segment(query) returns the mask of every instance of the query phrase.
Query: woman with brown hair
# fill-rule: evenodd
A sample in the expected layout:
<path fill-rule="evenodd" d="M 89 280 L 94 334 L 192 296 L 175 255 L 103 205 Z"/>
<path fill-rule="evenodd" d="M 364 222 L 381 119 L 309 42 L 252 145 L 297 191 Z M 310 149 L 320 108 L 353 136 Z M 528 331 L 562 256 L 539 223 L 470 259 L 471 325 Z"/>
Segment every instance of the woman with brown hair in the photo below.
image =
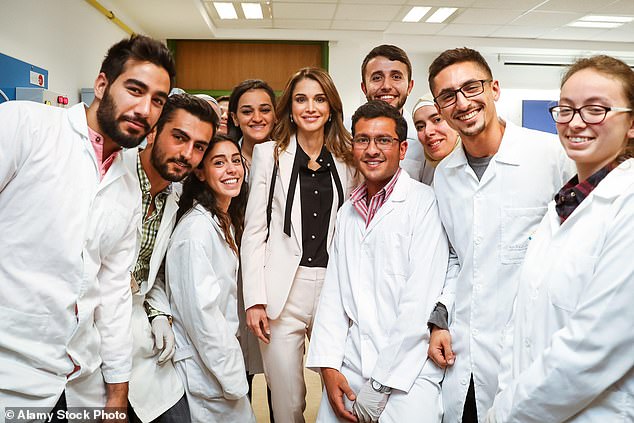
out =
<path fill-rule="evenodd" d="M 277 124 L 272 141 L 255 145 L 251 170 L 251 189 L 246 212 L 244 235 L 241 250 L 244 296 L 248 327 L 259 339 L 267 383 L 271 390 L 274 415 L 278 423 L 303 422 L 306 390 L 303 375 L 303 359 L 306 336 L 310 334 L 328 259 L 328 249 L 332 240 L 337 211 L 354 186 L 354 172 L 351 165 L 351 135 L 344 129 L 342 103 L 333 81 L 325 71 L 315 68 L 302 68 L 290 78 L 276 108 Z"/>

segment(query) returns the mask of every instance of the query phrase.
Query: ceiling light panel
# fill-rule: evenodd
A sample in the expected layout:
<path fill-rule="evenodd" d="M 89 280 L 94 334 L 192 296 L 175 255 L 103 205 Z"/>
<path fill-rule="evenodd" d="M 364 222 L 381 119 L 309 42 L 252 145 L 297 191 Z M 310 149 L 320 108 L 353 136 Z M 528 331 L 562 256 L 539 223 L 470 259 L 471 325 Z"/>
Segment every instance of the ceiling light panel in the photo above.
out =
<path fill-rule="evenodd" d="M 236 11 L 232 3 L 228 2 L 212 2 L 220 18 L 224 20 L 234 19 L 238 19 Z"/>
<path fill-rule="evenodd" d="M 263 15 L 261 7 L 259 3 L 241 3 L 242 10 L 246 19 L 263 19 Z"/>
<path fill-rule="evenodd" d="M 619 27 L 623 25 L 623 23 L 613 22 L 601 22 L 581 21 L 577 21 L 569 24 L 567 26 L 573 27 L 596 28 L 615 28 Z"/>
<path fill-rule="evenodd" d="M 456 8 L 449 8 L 441 7 L 429 17 L 426 21 L 428 23 L 442 23 L 448 18 L 458 9 Z"/>
<path fill-rule="evenodd" d="M 412 7 L 412 8 L 402 20 L 402 22 L 418 22 L 428 13 L 431 8 L 432 7 L 423 7 L 415 6 L 417 7 Z"/>
<path fill-rule="evenodd" d="M 581 18 L 580 21 L 601 22 L 627 23 L 632 22 L 634 19 L 633 17 L 617 16 L 606 16 L 592 15 L 588 15 Z"/>

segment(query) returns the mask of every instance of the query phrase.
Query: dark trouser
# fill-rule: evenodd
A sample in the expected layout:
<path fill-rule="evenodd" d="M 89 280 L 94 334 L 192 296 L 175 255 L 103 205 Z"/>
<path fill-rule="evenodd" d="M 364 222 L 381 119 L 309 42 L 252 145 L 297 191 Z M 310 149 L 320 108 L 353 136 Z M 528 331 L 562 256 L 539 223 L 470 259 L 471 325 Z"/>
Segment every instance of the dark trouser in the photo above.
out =
<path fill-rule="evenodd" d="M 474 384 L 473 375 L 471 375 L 470 382 L 464 406 L 463 411 L 462 423 L 478 423 L 477 410 L 475 394 L 475 389 Z"/>
<path fill-rule="evenodd" d="M 190 423 L 191 419 L 189 407 L 187 402 L 186 395 L 182 395 L 184 396 L 173 406 L 150 423 Z M 135 413 L 131 405 L 128 402 L 128 417 L 130 423 L 142 423 L 142 422 Z"/>
<path fill-rule="evenodd" d="M 271 399 L 271 392 L 267 385 L 267 396 L 270 420 L 270 423 L 275 423 Z M 254 376 L 255 375 L 248 374 L 248 371 L 247 373 L 248 389 L 248 394 L 250 402 L 252 402 L 252 384 Z"/>
<path fill-rule="evenodd" d="M 66 418 L 60 419 L 58 415 L 58 411 L 67 411 L 67 405 L 65 397 L 65 392 L 62 392 L 62 394 L 58 400 L 58 401 L 55 406 L 51 412 L 53 413 L 51 421 L 51 423 L 67 423 L 67 419 Z M 64 414 L 60 413 L 60 416 Z"/>

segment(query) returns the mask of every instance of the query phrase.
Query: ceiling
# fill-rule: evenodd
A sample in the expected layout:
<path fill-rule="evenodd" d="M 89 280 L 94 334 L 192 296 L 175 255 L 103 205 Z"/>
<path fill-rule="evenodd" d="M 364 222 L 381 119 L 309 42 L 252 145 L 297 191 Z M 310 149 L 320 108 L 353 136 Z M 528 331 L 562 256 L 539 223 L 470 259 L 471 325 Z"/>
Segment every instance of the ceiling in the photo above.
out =
<path fill-rule="evenodd" d="M 270 0 L 261 2 L 265 20 L 245 20 L 238 2 L 234 2 L 241 20 L 220 20 L 211 2 L 206 0 L 106 0 L 102 2 L 125 22 L 139 31 L 162 39 L 289 39 L 326 40 L 334 42 L 350 39 L 362 40 L 367 39 L 397 43 L 407 50 L 423 52 L 464 45 L 510 53 L 545 52 L 566 49 L 577 51 L 616 51 L 634 55 L 634 21 L 613 29 L 578 28 L 566 25 L 588 14 L 629 16 L 634 17 L 634 0 L 342 0 Z M 459 8 L 446 22 L 440 24 L 424 23 L 425 19 L 439 6 Z M 412 6 L 431 6 L 432 10 L 419 23 L 405 23 L 401 21 Z"/>

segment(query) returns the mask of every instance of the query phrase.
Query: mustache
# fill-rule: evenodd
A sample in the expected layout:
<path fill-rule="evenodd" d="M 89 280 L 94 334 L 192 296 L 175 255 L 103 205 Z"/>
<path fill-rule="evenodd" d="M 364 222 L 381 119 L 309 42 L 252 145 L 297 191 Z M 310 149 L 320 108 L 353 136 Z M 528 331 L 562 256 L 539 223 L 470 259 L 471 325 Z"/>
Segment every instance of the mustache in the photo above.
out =
<path fill-rule="evenodd" d="M 185 159 L 181 157 L 181 158 L 170 159 L 169 158 L 168 163 L 171 162 L 175 163 L 187 168 L 192 168 L 192 166 L 190 162 Z"/>
<path fill-rule="evenodd" d="M 145 118 L 137 117 L 130 117 L 124 116 L 123 115 L 122 120 L 128 121 L 142 126 L 146 132 L 149 132 L 150 128 L 150 126 L 148 122 Z"/>

